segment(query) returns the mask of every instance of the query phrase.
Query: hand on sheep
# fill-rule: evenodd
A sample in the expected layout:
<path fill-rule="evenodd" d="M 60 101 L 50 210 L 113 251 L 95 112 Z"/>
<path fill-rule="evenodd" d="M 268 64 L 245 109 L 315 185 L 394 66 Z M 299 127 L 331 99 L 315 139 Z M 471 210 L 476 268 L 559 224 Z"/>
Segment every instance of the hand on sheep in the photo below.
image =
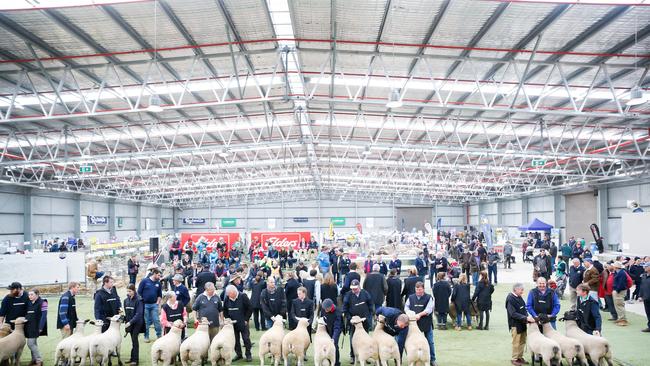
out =
<path fill-rule="evenodd" d="M 536 321 L 533 317 L 529 315 L 527 318 L 527 322 L 530 323 L 535 323 Z"/>
<path fill-rule="evenodd" d="M 70 326 L 71 325 L 67 324 L 63 327 L 64 330 L 68 331 L 70 330 Z"/>
<path fill-rule="evenodd" d="M 594 330 L 592 334 L 595 336 L 601 337 L 600 336 L 600 332 L 596 330 Z"/>

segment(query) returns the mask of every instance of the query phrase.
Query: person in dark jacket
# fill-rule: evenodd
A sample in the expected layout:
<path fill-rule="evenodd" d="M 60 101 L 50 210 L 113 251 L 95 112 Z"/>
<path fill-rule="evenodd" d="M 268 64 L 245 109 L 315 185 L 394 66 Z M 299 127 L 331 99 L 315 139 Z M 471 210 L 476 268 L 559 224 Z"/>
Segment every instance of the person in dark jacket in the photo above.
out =
<path fill-rule="evenodd" d="M 392 269 L 396 269 L 397 276 L 400 276 L 401 274 L 402 261 L 398 258 L 397 254 L 393 254 L 391 261 L 389 263 L 389 270 Z"/>
<path fill-rule="evenodd" d="M 436 315 L 438 329 L 445 330 L 447 329 L 447 316 L 449 312 L 449 300 L 452 293 L 452 289 L 449 281 L 445 280 L 446 273 L 438 273 L 436 282 L 433 287 L 432 292 L 434 299 L 434 308 Z"/>
<path fill-rule="evenodd" d="M 140 265 L 137 259 L 137 255 L 136 254 L 132 254 L 127 262 L 127 270 L 129 277 L 129 283 L 131 284 L 135 284 L 136 282 L 136 278 L 139 271 L 139 267 Z"/>
<path fill-rule="evenodd" d="M 523 359 L 524 348 L 526 344 L 527 326 L 530 323 L 535 323 L 535 319 L 527 313 L 525 300 L 522 297 L 524 290 L 523 284 L 517 283 L 513 285 L 513 291 L 507 296 L 505 304 L 508 318 L 508 325 L 512 338 L 512 354 L 511 363 L 515 366 L 520 366 L 529 363 Z"/>
<path fill-rule="evenodd" d="M 298 298 L 297 291 L 300 286 L 301 286 L 297 278 L 296 272 L 289 272 L 289 278 L 285 284 L 284 288 L 284 292 L 286 299 L 287 312 L 290 312 L 293 300 Z"/>
<path fill-rule="evenodd" d="M 577 286 L 578 298 L 576 306 L 576 320 L 577 324 L 584 332 L 598 336 L 600 336 L 602 327 L 602 320 L 599 309 L 598 302 L 589 295 L 590 287 L 586 284 L 581 284 Z"/>
<path fill-rule="evenodd" d="M 200 294 L 204 292 L 205 288 L 204 289 L 205 284 L 209 282 L 215 284 L 216 282 L 216 278 L 215 274 L 209 271 L 209 267 L 203 266 L 201 271 L 197 274 L 195 280 L 196 294 Z"/>
<path fill-rule="evenodd" d="M 356 263 L 351 263 L 350 266 L 350 270 L 346 275 L 345 277 L 343 286 L 341 290 L 341 297 L 345 297 L 346 293 L 350 291 L 350 286 L 352 281 L 356 280 L 360 282 L 361 281 L 361 277 L 359 273 L 357 272 L 357 268 L 358 268 Z"/>
<path fill-rule="evenodd" d="M 292 330 L 296 328 L 298 323 L 298 318 L 307 318 L 309 321 L 308 329 L 312 329 L 312 326 L 314 318 L 314 303 L 311 299 L 307 298 L 307 289 L 304 287 L 300 287 L 297 292 L 298 298 L 293 300 L 290 313 L 289 311 L 289 329 Z M 311 338 L 311 331 L 310 333 L 310 340 Z"/>
<path fill-rule="evenodd" d="M 139 335 L 144 332 L 144 305 L 141 299 L 136 292 L 136 288 L 134 284 L 129 284 L 127 287 L 127 296 L 124 300 L 123 304 L 125 313 L 125 317 L 124 321 L 126 322 L 125 329 L 126 333 L 130 334 L 132 345 L 129 362 L 133 366 L 137 366 L 139 362 Z"/>
<path fill-rule="evenodd" d="M 377 308 L 383 305 L 387 291 L 388 291 L 387 283 L 384 275 L 379 272 L 380 268 L 379 264 L 375 263 L 373 266 L 372 272 L 367 274 L 364 280 L 363 285 L 363 289 L 370 293 L 372 297 L 375 308 Z"/>
<path fill-rule="evenodd" d="M 396 268 L 392 268 L 386 281 L 387 283 L 386 306 L 403 310 L 403 305 L 401 293 L 402 289 L 402 280 L 398 277 Z"/>
<path fill-rule="evenodd" d="M 30 349 L 32 361 L 30 365 L 42 366 L 42 358 L 39 351 L 37 342 L 38 336 L 47 336 L 47 319 L 48 301 L 40 297 L 40 291 L 36 288 L 32 288 L 28 294 L 29 302 L 28 300 L 26 318 L 27 322 L 25 325 L 24 332 L 28 348 Z"/>
<path fill-rule="evenodd" d="M 149 341 L 149 330 L 152 324 L 153 325 L 158 339 L 162 336 L 162 329 L 159 316 L 159 308 L 162 298 L 162 286 L 160 281 L 161 273 L 157 268 L 153 268 L 149 276 L 142 279 L 136 291 L 143 301 L 145 314 L 145 325 L 144 340 L 147 344 Z"/>
<path fill-rule="evenodd" d="M 112 277 L 108 276 L 104 276 L 102 280 L 103 284 L 101 288 L 97 290 L 94 296 L 94 315 L 96 320 L 101 320 L 103 323 L 102 328 L 102 332 L 104 332 L 109 328 L 110 324 L 109 318 L 110 318 L 118 314 L 121 307 L 120 299 L 114 286 L 114 281 Z"/>
<path fill-rule="evenodd" d="M 416 293 L 409 296 L 405 304 L 405 309 L 414 312 L 416 315 L 418 328 L 424 335 L 428 341 L 430 357 L 430 362 L 431 366 L 436 364 L 435 348 L 433 336 L 433 319 L 434 305 L 432 296 L 425 293 L 424 283 L 419 281 L 416 285 Z"/>
<path fill-rule="evenodd" d="M 488 278 L 491 283 L 498 284 L 497 273 L 497 266 L 500 259 L 499 254 L 495 250 L 493 246 L 489 251 L 487 255 L 487 260 Z"/>
<path fill-rule="evenodd" d="M 643 299 L 645 312 L 647 320 L 647 327 L 641 331 L 645 333 L 650 333 L 650 261 L 646 261 L 644 264 L 644 273 L 641 277 L 641 288 L 639 296 Z"/>
<path fill-rule="evenodd" d="M 3 299 L 0 308 L 0 323 L 9 323 L 12 330 L 16 327 L 12 321 L 19 317 L 26 317 L 27 311 L 27 306 L 29 301 L 28 294 L 23 291 L 22 283 L 16 282 L 12 282 L 8 288 L 9 292 Z"/>
<path fill-rule="evenodd" d="M 430 287 L 433 288 L 434 281 L 437 277 L 437 273 L 448 273 L 448 261 L 446 257 L 444 257 L 442 252 L 437 252 L 434 258 L 432 258 L 430 266 L 429 277 L 430 283 Z"/>
<path fill-rule="evenodd" d="M 470 286 L 468 283 L 467 277 L 464 273 L 459 276 L 459 282 L 453 286 L 451 300 L 454 304 L 456 312 L 456 330 L 461 330 L 462 320 L 462 315 L 465 315 L 468 330 L 472 329 L 471 323 L 470 304 Z"/>
<path fill-rule="evenodd" d="M 477 328 L 479 330 L 489 330 L 490 314 L 492 306 L 492 301 L 491 297 L 495 287 L 490 283 L 487 272 L 484 271 L 480 273 L 480 279 L 472 297 L 472 301 L 476 301 L 480 316 L 479 324 Z M 485 326 L 482 325 L 485 318 Z"/>
<path fill-rule="evenodd" d="M 200 319 L 204 317 L 209 321 L 209 335 L 211 340 L 217 333 L 219 329 L 219 322 L 222 310 L 222 304 L 219 297 L 216 293 L 215 284 L 209 282 L 204 285 L 205 291 L 197 295 L 192 308 L 195 312 L 195 318 Z"/>
<path fill-rule="evenodd" d="M 385 276 L 387 276 L 388 272 L 388 267 L 384 261 L 383 260 L 381 255 L 379 255 L 376 262 L 379 266 L 379 273 L 380 273 Z"/>
<path fill-rule="evenodd" d="M 264 314 L 262 310 L 261 298 L 261 294 L 264 289 L 266 289 L 267 283 L 264 279 L 264 274 L 261 272 L 256 276 L 251 284 L 251 295 L 250 300 L 253 311 L 252 315 L 253 315 L 254 324 L 256 331 L 262 330 L 266 330 L 267 328 Z"/>
<path fill-rule="evenodd" d="M 396 338 L 396 340 L 401 357 L 403 353 L 406 337 L 408 333 L 409 319 L 407 315 L 403 313 L 398 309 L 389 307 L 379 307 L 377 310 L 377 315 L 380 320 L 382 318 L 384 332 Z M 435 364 L 435 362 L 431 362 L 431 366 Z"/>
<path fill-rule="evenodd" d="M 615 309 L 618 316 L 618 320 L 614 324 L 621 326 L 627 326 L 628 324 L 626 317 L 625 303 L 624 299 L 628 288 L 627 283 L 628 275 L 623 266 L 621 262 L 617 261 L 612 264 L 615 271 L 614 275 L 613 284 L 613 290 L 612 295 Z"/>
<path fill-rule="evenodd" d="M 271 277 L 266 280 L 266 288 L 261 291 L 260 298 L 260 303 L 263 314 L 263 318 L 265 319 L 265 323 L 264 328 L 269 329 L 273 323 L 272 318 L 277 315 L 281 315 L 286 321 L 287 317 L 287 298 L 286 300 L 284 289 L 276 286 L 275 278 Z"/>
<path fill-rule="evenodd" d="M 424 281 L 424 280 L 428 272 L 428 267 L 425 258 L 424 252 L 420 252 L 417 257 L 415 261 L 415 265 L 419 279 L 419 281 L 425 282 Z"/>
<path fill-rule="evenodd" d="M 76 325 L 78 318 L 76 310 L 76 301 L 75 297 L 80 288 L 80 284 L 77 282 L 70 282 L 68 285 L 68 290 L 60 297 L 58 306 L 57 317 L 57 329 L 60 329 L 62 338 L 65 338 L 71 335 Z"/>
<path fill-rule="evenodd" d="M 333 273 L 326 273 L 324 277 L 323 281 L 320 285 L 320 301 L 324 301 L 326 299 L 330 299 L 336 303 L 338 296 L 338 287 L 335 280 Z"/>
<path fill-rule="evenodd" d="M 235 343 L 235 350 L 236 356 L 233 360 L 234 363 L 242 358 L 242 352 L 240 338 L 244 342 L 246 362 L 252 362 L 251 350 L 252 346 L 250 338 L 249 323 L 248 323 L 252 313 L 252 308 L 248 296 L 244 293 L 240 293 L 235 285 L 228 285 L 225 291 L 226 295 L 223 306 L 223 312 L 224 318 L 228 318 L 234 321 Z"/>
<path fill-rule="evenodd" d="M 334 366 L 340 366 L 339 338 L 343 328 L 343 321 L 341 311 L 336 306 L 334 302 L 330 299 L 324 299 L 321 305 L 320 315 L 325 322 L 327 332 L 334 342 L 335 348 L 335 362 Z"/>
<path fill-rule="evenodd" d="M 343 299 L 342 312 L 345 316 L 347 323 L 347 328 L 349 329 L 350 339 L 352 338 L 355 329 L 350 322 L 351 318 L 355 315 L 365 319 L 363 326 L 367 333 L 372 326 L 372 316 L 374 315 L 375 307 L 373 303 L 371 295 L 366 291 L 360 288 L 359 280 L 353 280 L 350 285 L 350 290 Z M 354 361 L 354 353 L 353 348 L 351 345 L 350 354 L 350 358 Z"/>
<path fill-rule="evenodd" d="M 579 284 L 583 282 L 583 278 L 585 269 L 581 264 L 580 258 L 573 258 L 571 261 L 571 265 L 569 269 L 569 275 L 568 273 L 569 281 L 569 287 L 571 310 L 574 310 L 577 299 L 576 289 Z"/>
<path fill-rule="evenodd" d="M 336 278 L 337 282 L 337 284 L 341 285 L 345 277 L 350 272 L 351 261 L 349 258 L 347 253 L 341 253 L 343 254 L 339 256 L 337 267 L 338 265 L 338 274 Z"/>
<path fill-rule="evenodd" d="M 402 293 L 403 301 L 405 302 L 407 298 L 415 292 L 415 285 L 420 279 L 417 273 L 417 269 L 413 267 L 409 269 L 409 275 L 404 281 L 404 285 L 402 289 Z"/>
<path fill-rule="evenodd" d="M 184 279 L 183 275 L 179 274 L 175 274 L 172 279 L 172 284 L 171 289 L 176 293 L 177 299 L 182 305 L 182 306 L 186 306 L 190 303 L 191 299 L 188 288 L 184 284 Z"/>
<path fill-rule="evenodd" d="M 641 286 L 641 277 L 644 273 L 644 269 L 641 263 L 641 257 L 635 257 L 633 264 L 629 268 L 629 274 L 635 286 L 635 289 L 631 296 L 631 300 L 638 300 Z"/>

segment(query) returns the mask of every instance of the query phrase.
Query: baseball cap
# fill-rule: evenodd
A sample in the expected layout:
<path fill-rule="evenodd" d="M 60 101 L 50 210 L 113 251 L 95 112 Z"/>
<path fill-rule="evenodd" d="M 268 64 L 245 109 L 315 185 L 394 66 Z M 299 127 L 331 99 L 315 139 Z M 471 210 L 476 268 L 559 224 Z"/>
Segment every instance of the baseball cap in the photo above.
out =
<path fill-rule="evenodd" d="M 359 281 L 355 279 L 356 280 L 352 280 L 350 286 L 351 289 L 358 288 L 359 286 Z"/>
<path fill-rule="evenodd" d="M 615 262 L 611 265 L 615 268 L 623 268 L 623 264 L 621 262 L 617 261 Z"/>
<path fill-rule="evenodd" d="M 583 260 L 586 262 L 593 263 L 593 262 L 592 258 L 587 258 Z"/>
<path fill-rule="evenodd" d="M 18 289 L 22 289 L 22 284 L 19 282 L 12 282 L 7 288 L 10 290 Z"/>

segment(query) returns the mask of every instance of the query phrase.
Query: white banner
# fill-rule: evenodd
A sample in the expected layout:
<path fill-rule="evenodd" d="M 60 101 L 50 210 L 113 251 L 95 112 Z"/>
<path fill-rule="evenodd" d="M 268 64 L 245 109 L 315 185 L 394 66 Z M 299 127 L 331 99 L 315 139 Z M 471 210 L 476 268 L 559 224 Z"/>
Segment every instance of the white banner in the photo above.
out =
<path fill-rule="evenodd" d="M 80 229 L 81 233 L 84 233 L 88 231 L 88 216 L 80 216 Z"/>

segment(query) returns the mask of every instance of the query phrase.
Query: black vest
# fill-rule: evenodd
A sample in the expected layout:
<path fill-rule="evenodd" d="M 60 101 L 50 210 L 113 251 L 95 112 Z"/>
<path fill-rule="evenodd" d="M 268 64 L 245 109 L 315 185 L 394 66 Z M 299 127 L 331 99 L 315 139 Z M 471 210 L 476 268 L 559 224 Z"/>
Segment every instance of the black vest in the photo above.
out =
<path fill-rule="evenodd" d="M 551 315 L 553 308 L 553 297 L 554 293 L 552 289 L 547 289 L 546 294 L 542 296 L 539 290 L 535 288 L 531 291 L 533 291 L 533 308 L 537 314 L 544 314 Z"/>
<path fill-rule="evenodd" d="M 7 307 L 4 322 L 10 324 L 12 331 L 15 327 L 14 323 L 9 321 L 17 319 L 16 318 L 20 317 L 25 317 L 27 312 L 27 306 L 29 302 L 30 302 L 26 291 L 24 291 L 22 296 L 18 297 L 14 297 L 8 294 L 3 301 L 4 305 L 6 300 Z"/>
<path fill-rule="evenodd" d="M 73 297 L 70 291 L 66 291 L 61 297 L 59 301 L 59 307 L 61 302 L 64 297 L 68 297 L 68 307 L 66 311 L 66 316 L 69 322 L 68 323 L 72 331 L 76 326 L 78 318 L 76 311 L 76 300 L 74 295 Z M 59 311 L 57 311 L 57 329 L 60 329 L 64 327 L 61 321 L 61 315 Z"/>
<path fill-rule="evenodd" d="M 576 308 L 577 312 L 578 324 L 581 329 L 589 334 L 593 333 L 594 330 L 596 330 L 596 322 L 591 312 L 591 308 L 594 301 L 590 296 L 585 302 L 578 300 Z"/>
<path fill-rule="evenodd" d="M 303 286 L 307 289 L 306 299 L 307 298 L 311 300 L 314 300 L 315 294 L 315 286 L 316 280 L 314 279 L 303 279 L 302 282 Z"/>
<path fill-rule="evenodd" d="M 183 305 L 181 302 L 177 301 L 177 305 L 176 309 L 172 309 L 166 302 L 162 307 L 165 312 L 168 322 L 172 323 L 177 320 L 183 320 L 182 314 L 184 309 Z"/>
<path fill-rule="evenodd" d="M 408 301 L 409 301 L 410 309 L 417 314 L 425 310 L 428 303 L 431 299 L 431 296 L 425 293 L 419 300 L 415 294 L 409 296 Z M 421 317 L 417 322 L 418 327 L 422 332 L 426 332 L 432 329 L 432 313 L 427 316 Z"/>
<path fill-rule="evenodd" d="M 39 332 L 40 321 L 42 314 L 42 304 L 48 301 L 40 297 L 33 303 L 30 300 L 27 306 L 27 311 L 26 318 L 27 322 L 24 329 L 26 339 L 27 338 L 36 338 L 40 336 L 47 336 L 47 320 L 44 326 L 42 332 Z"/>
<path fill-rule="evenodd" d="M 230 319 L 236 321 L 235 327 L 242 326 L 244 322 L 248 320 L 246 314 L 248 309 L 244 309 L 245 305 L 243 299 L 243 297 L 247 295 L 240 293 L 234 301 L 227 296 L 225 296 L 224 303 L 224 309 L 227 314 L 223 315 Z"/>
<path fill-rule="evenodd" d="M 101 305 L 100 315 L 104 318 L 102 319 L 97 319 L 103 321 L 105 325 L 111 321 L 107 318 L 110 318 L 115 315 L 117 315 L 121 306 L 119 298 L 116 291 L 114 286 L 109 294 L 102 286 L 95 294 L 95 301 L 100 301 Z"/>

